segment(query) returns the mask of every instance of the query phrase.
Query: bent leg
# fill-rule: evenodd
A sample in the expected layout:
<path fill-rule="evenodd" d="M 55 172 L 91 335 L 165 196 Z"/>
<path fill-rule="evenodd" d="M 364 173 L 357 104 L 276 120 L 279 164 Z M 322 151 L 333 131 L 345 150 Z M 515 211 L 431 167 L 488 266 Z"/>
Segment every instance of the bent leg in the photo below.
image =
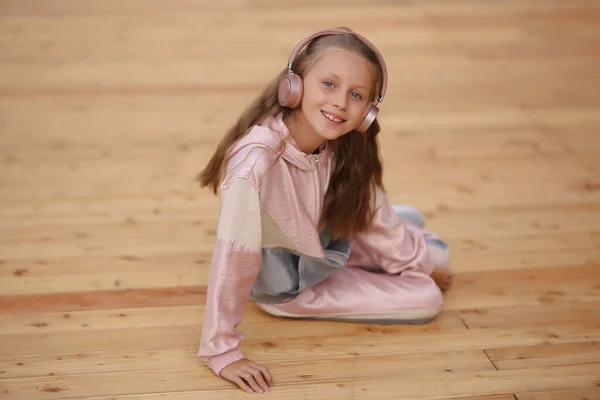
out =
<path fill-rule="evenodd" d="M 445 242 L 432 232 L 414 225 L 408 225 L 406 230 L 414 231 L 416 235 L 425 235 L 425 241 L 436 266 L 450 273 L 450 251 L 446 242 Z M 368 250 L 358 241 L 353 241 L 351 247 L 351 253 L 346 265 L 348 267 L 360 268 L 373 271 L 386 272 L 375 261 Z"/>
<path fill-rule="evenodd" d="M 433 280 L 425 274 L 414 271 L 406 271 L 398 275 L 383 274 L 359 268 L 349 268 L 345 267 L 324 281 L 302 292 L 289 302 L 277 304 L 256 304 L 264 311 L 273 315 L 282 317 L 386 324 L 422 324 L 430 322 L 441 310 L 443 303 L 442 293 Z"/>
<path fill-rule="evenodd" d="M 400 216 L 407 224 L 407 230 L 412 231 L 416 234 L 425 236 L 425 240 L 437 267 L 441 268 L 449 272 L 450 252 L 447 243 L 434 233 L 425 228 L 425 216 L 416 208 L 408 205 L 400 204 L 391 204 L 391 206 L 398 216 Z M 371 270 L 381 271 L 381 267 L 377 266 L 375 261 L 359 242 L 352 242 L 352 251 L 346 266 L 361 268 Z"/>

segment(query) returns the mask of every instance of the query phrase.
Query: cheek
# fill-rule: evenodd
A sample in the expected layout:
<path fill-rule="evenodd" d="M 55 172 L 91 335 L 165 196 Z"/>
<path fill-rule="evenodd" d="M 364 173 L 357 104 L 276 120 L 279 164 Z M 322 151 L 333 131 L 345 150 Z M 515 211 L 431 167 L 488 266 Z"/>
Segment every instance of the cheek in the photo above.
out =
<path fill-rule="evenodd" d="M 355 102 L 352 104 L 351 111 L 351 115 L 356 119 L 363 118 L 363 117 L 366 113 L 367 108 L 365 104 L 361 102 Z"/>
<path fill-rule="evenodd" d="M 304 86 L 304 95 L 303 99 L 306 98 L 307 102 L 314 103 L 321 102 L 326 100 L 326 94 L 324 90 L 320 87 L 318 83 L 306 83 Z"/>

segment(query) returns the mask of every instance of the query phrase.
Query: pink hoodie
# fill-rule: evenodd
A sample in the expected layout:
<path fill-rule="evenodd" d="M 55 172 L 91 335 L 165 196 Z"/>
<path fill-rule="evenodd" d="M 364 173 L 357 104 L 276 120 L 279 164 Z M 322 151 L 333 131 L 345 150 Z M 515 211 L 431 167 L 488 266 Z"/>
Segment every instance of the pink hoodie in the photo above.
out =
<path fill-rule="evenodd" d="M 305 288 L 324 279 L 343 266 L 349 255 L 350 243 L 342 241 L 333 241 L 317 227 L 333 166 L 333 158 L 327 146 L 317 155 L 303 153 L 296 145 L 280 115 L 261 125 L 257 125 L 237 143 L 230 153 L 221 189 L 221 207 L 217 230 L 217 237 L 210 269 L 205 315 L 198 356 L 218 375 L 224 367 L 244 357 L 238 346 L 245 337 L 235 329 L 241 323 L 246 302 L 251 299 L 257 302 L 284 302 Z M 357 236 L 362 248 L 367 249 L 371 259 L 389 273 L 398 273 L 410 268 L 431 274 L 436 262 L 426 243 L 429 233 L 406 224 L 395 214 L 384 193 L 378 190 L 376 202 L 377 210 L 371 231 Z"/>

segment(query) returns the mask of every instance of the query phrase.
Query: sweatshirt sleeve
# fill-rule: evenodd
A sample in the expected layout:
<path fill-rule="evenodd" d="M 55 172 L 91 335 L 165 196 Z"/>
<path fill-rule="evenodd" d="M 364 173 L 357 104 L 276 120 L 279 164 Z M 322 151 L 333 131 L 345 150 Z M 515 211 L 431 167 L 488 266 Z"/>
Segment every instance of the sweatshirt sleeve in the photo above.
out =
<path fill-rule="evenodd" d="M 204 320 L 198 355 L 215 374 L 219 375 L 221 370 L 228 365 L 244 357 L 238 346 L 244 338 L 243 334 L 235 330 L 242 321 L 245 306 L 261 266 L 261 227 L 260 208 L 258 192 L 250 182 L 245 179 L 238 179 L 221 188 L 221 207 L 217 229 L 217 237 L 211 261 Z"/>
<path fill-rule="evenodd" d="M 432 243 L 444 244 L 434 233 L 409 223 L 398 215 L 388 201 L 387 194 L 378 189 L 376 197 L 376 212 L 370 229 L 366 232 L 360 234 L 355 238 L 356 248 L 351 256 L 355 263 L 374 263 L 389 273 L 396 274 L 408 269 L 421 271 L 429 275 L 433 272 L 435 267 L 440 267 L 446 265 L 447 258 L 438 245 L 432 245 Z"/>

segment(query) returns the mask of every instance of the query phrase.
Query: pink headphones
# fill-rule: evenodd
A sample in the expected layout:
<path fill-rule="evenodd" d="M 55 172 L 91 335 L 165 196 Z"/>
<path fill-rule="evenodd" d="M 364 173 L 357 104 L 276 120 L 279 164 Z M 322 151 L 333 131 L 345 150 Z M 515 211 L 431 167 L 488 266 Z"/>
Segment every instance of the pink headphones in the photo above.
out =
<path fill-rule="evenodd" d="M 377 104 L 383 100 L 386 91 L 387 83 L 387 72 L 386 65 L 381 54 L 372 43 L 362 36 L 354 32 L 341 29 L 327 29 L 318 31 L 304 38 L 294 49 L 289 57 L 288 66 L 288 73 L 280 82 L 278 90 L 278 99 L 281 106 L 292 108 L 298 107 L 301 103 L 303 92 L 303 85 L 302 78 L 294 73 L 291 69 L 293 62 L 300 51 L 308 42 L 316 37 L 333 34 L 351 34 L 358 38 L 371 48 L 377 56 L 382 70 L 382 76 L 381 91 L 377 99 L 370 107 L 364 119 L 356 130 L 363 134 L 374 121 L 379 111 Z"/>

